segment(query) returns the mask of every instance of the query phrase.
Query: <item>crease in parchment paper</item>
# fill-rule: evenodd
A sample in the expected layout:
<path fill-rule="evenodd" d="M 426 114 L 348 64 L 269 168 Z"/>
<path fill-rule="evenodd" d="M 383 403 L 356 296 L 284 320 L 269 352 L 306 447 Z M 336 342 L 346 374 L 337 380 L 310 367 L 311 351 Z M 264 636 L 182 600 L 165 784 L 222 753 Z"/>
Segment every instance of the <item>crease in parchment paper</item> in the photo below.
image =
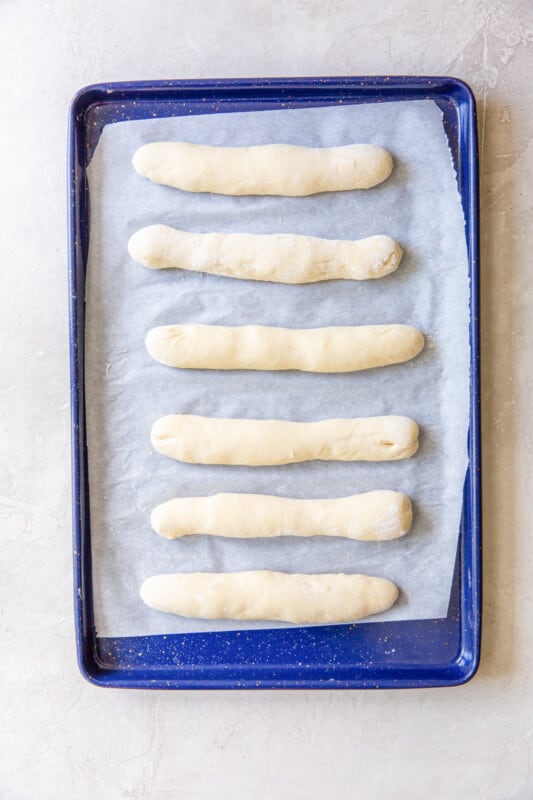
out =
<path fill-rule="evenodd" d="M 209 115 L 122 122 L 105 127 L 88 170 L 91 218 L 86 307 L 86 400 L 95 627 L 99 636 L 125 636 L 280 626 L 269 622 L 206 621 L 170 616 L 145 607 L 138 593 L 143 579 L 159 573 L 267 569 L 295 572 L 359 572 L 391 579 L 402 589 L 400 599 L 391 610 L 368 621 L 446 617 L 458 539 L 467 456 L 469 381 L 468 301 L 469 289 L 463 214 L 441 112 L 431 100 Z M 416 325 L 426 334 L 426 350 L 412 362 L 364 372 L 338 375 L 177 370 L 158 364 L 147 355 L 143 340 L 151 326 L 191 322 L 234 325 L 255 324 L 294 327 L 396 323 Z M 283 142 L 320 147 L 369 142 L 385 146 L 394 155 L 395 169 L 386 183 L 367 191 L 328 193 L 306 198 L 238 197 L 186 193 L 139 178 L 131 164 L 131 156 L 142 143 L 171 139 L 221 145 L 242 145 Z M 150 429 L 157 417 L 172 413 L 303 420 L 394 414 L 410 416 L 421 425 L 420 451 L 412 459 L 387 463 L 316 462 L 264 468 L 190 465 L 176 462 L 151 450 Z M 126 241 L 140 226 L 162 223 L 192 231 L 287 233 L 351 239 L 385 233 L 399 240 L 406 253 L 398 270 L 384 279 L 361 282 L 339 281 L 297 286 L 252 282 L 177 270 L 151 271 L 129 260 Z M 291 497 L 336 497 L 377 489 L 395 489 L 410 495 L 416 512 L 411 533 L 395 542 L 372 543 L 321 537 L 306 539 L 287 537 L 241 541 L 201 535 L 170 542 L 151 531 L 149 514 L 154 506 L 173 497 L 224 492 L 253 492 Z"/>

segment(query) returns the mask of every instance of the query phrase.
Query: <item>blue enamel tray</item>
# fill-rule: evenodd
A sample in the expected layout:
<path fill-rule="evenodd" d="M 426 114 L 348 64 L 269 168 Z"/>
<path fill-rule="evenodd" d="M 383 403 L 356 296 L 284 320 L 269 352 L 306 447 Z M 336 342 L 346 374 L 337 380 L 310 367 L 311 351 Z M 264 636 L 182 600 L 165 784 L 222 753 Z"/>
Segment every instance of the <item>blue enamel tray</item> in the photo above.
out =
<path fill-rule="evenodd" d="M 461 685 L 477 672 L 480 644 L 481 562 L 480 468 L 478 214 L 478 163 L 475 102 L 469 87 L 458 79 L 443 77 L 353 77 L 349 78 L 131 82 L 88 86 L 77 94 L 70 107 L 68 156 L 71 397 L 72 423 L 74 594 L 78 660 L 82 674 L 95 685 L 110 687 L 169 689 L 332 688 L 400 688 Z M 464 488 L 464 503 L 450 603 L 447 618 L 408 622 L 382 622 L 353 625 L 102 639 L 95 634 L 92 599 L 91 543 L 84 393 L 84 294 L 90 222 L 86 169 L 104 125 L 123 120 L 261 109 L 295 108 L 344 103 L 368 103 L 432 98 L 443 111 L 444 123 L 455 164 L 466 223 L 471 293 L 470 305 L 471 391 L 468 468 Z"/>

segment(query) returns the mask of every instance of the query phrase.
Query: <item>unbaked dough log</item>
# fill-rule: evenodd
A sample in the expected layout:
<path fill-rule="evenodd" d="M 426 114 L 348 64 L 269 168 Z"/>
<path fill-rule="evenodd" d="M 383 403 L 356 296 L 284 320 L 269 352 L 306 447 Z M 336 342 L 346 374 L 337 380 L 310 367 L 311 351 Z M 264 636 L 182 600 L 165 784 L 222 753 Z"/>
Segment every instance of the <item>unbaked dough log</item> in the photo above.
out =
<path fill-rule="evenodd" d="M 251 280 L 298 284 L 337 279 L 361 280 L 381 278 L 396 270 L 402 257 L 402 250 L 395 240 L 385 235 L 377 235 L 359 240 L 332 240 L 291 234 L 193 233 L 162 225 L 153 225 L 141 229 L 131 236 L 128 243 L 128 250 L 132 259 L 146 267 L 156 269 L 173 268 Z"/>
<path fill-rule="evenodd" d="M 174 498 L 156 507 L 151 514 L 151 523 L 155 531 L 169 539 L 198 534 L 207 534 L 235 538 L 258 538 L 290 535 L 302 537 L 315 536 L 335 536 L 366 541 L 384 541 L 399 538 L 408 532 L 412 523 L 412 506 L 409 498 L 403 493 L 387 490 L 379 490 L 346 497 L 331 499 L 297 499 L 255 494 L 238 494 L 224 493 L 211 496 Z"/>
<path fill-rule="evenodd" d="M 279 465 L 314 460 L 359 461 L 383 461 L 403 459 L 412 456 L 418 449 L 418 426 L 412 419 L 399 416 L 387 416 L 351 419 L 329 419 L 313 422 L 298 422 L 279 420 L 232 419 L 206 417 L 191 415 L 169 415 L 158 419 L 152 427 L 151 441 L 156 450 L 175 459 L 189 463 L 258 466 Z"/>
<path fill-rule="evenodd" d="M 230 573 L 199 573 L 158 575 L 148 578 L 141 586 L 141 596 L 144 602 L 153 609 L 188 617 L 208 619 L 261 620 L 280 621 L 299 624 L 312 623 L 336 623 L 349 622 L 388 610 L 395 602 L 399 593 L 394 583 L 384 579 L 362 575 L 334 574 L 295 574 L 266 571 L 249 571 Z"/>
<path fill-rule="evenodd" d="M 246 147 L 224 147 L 194 144 L 183 142 L 155 142 L 143 146 L 133 155 L 133 166 L 140 175 L 157 183 L 192 192 L 207 192 L 230 195 L 269 195 L 302 196 L 324 192 L 371 188 L 389 177 L 393 167 L 392 158 L 388 151 L 376 145 L 358 144 L 328 148 L 313 148 L 282 144 L 275 144 Z"/>
<path fill-rule="evenodd" d="M 195 324 L 163 326 L 153 329 L 147 334 L 146 345 L 149 353 L 154 359 L 167 366 L 183 368 L 229 370 L 297 370 L 322 373 L 334 373 L 349 372 L 405 362 L 417 356 L 423 348 L 424 338 L 420 331 L 413 327 L 399 324 L 350 327 L 328 327 L 312 329 L 292 329 L 252 325 L 237 327 Z"/>

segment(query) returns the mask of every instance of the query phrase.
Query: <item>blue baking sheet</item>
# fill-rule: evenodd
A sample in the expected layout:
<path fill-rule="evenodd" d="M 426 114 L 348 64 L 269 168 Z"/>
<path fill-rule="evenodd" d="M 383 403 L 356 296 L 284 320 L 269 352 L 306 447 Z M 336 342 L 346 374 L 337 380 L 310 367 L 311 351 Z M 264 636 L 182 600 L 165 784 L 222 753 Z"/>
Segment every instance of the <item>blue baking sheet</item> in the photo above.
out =
<path fill-rule="evenodd" d="M 479 658 L 480 624 L 480 480 L 478 332 L 478 229 L 477 150 L 474 98 L 465 84 L 453 78 L 370 78 L 287 79 L 235 81 L 181 81 L 108 84 L 88 87 L 80 91 L 72 103 L 69 125 L 69 196 L 72 413 L 73 432 L 74 562 L 76 630 L 80 668 L 87 679 L 101 686 L 144 688 L 379 688 L 464 684 L 475 672 Z M 90 220 L 86 168 L 105 124 L 126 120 L 194 114 L 288 108 L 420 99 L 433 99 L 441 109 L 455 165 L 465 216 L 471 290 L 470 319 L 471 365 L 469 464 L 465 482 L 463 514 L 450 605 L 446 619 L 319 627 L 116 638 L 98 638 L 94 631 L 88 486 L 84 404 L 84 294 Z"/>

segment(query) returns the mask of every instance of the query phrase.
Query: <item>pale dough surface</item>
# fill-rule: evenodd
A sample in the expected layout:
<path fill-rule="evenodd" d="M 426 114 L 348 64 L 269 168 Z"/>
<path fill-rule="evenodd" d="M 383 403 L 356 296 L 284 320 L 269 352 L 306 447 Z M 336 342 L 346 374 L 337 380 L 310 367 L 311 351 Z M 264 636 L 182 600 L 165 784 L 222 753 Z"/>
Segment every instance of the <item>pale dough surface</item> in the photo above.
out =
<path fill-rule="evenodd" d="M 395 602 L 399 593 L 396 585 L 385 579 L 361 575 L 335 574 L 295 574 L 266 571 L 251 571 L 231 573 L 197 573 L 156 575 L 145 580 L 141 588 L 141 597 L 148 606 L 157 610 L 189 617 L 209 619 L 260 620 L 280 621 L 299 624 L 351 622 L 367 616 L 388 610 Z"/>
<path fill-rule="evenodd" d="M 194 233 L 158 224 L 142 228 L 131 236 L 128 243 L 128 250 L 132 259 L 146 267 L 154 269 L 173 268 L 251 280 L 295 284 L 309 283 L 337 279 L 360 280 L 375 279 L 388 275 L 397 269 L 402 257 L 402 249 L 394 239 L 385 235 L 376 235 L 358 240 L 333 240 L 293 234 L 208 233 Z"/>
<path fill-rule="evenodd" d="M 193 144 L 185 142 L 157 142 L 144 145 L 134 153 L 133 166 L 140 175 L 155 182 L 191 192 L 206 192 L 230 195 L 269 195 L 302 196 L 324 192 L 371 188 L 389 177 L 393 167 L 392 158 L 388 151 L 376 145 L 358 144 L 327 148 L 314 148 L 283 144 L 274 144 L 245 147 L 225 147 Z"/>
<path fill-rule="evenodd" d="M 161 453 L 181 461 L 192 463 L 256 466 L 277 465 L 315 460 L 356 461 L 387 461 L 411 457 L 418 449 L 418 425 L 411 419 L 399 416 L 389 416 L 349 419 L 328 419 L 312 422 L 299 422 L 280 420 L 234 419 L 205 417 L 185 414 L 163 416 L 152 426 L 151 439 L 153 447 Z"/>
<path fill-rule="evenodd" d="M 227 370 L 295 370 L 324 373 L 338 373 L 355 371 L 405 362 L 417 356 L 423 348 L 424 338 L 419 330 L 411 326 L 398 324 L 345 327 L 329 327 L 310 329 L 293 329 L 252 325 L 248 326 L 232 327 L 216 325 L 187 324 L 163 326 L 152 329 L 146 337 L 146 345 L 151 357 L 170 367 Z"/>
<path fill-rule="evenodd" d="M 151 514 L 151 524 L 156 532 L 170 539 L 197 534 L 208 534 L 234 538 L 272 537 L 283 535 L 300 536 L 336 536 L 367 541 L 384 541 L 399 538 L 409 531 L 412 521 L 412 506 L 409 498 L 403 493 L 387 490 L 380 490 L 334 499 L 296 499 L 257 494 L 225 493 L 202 497 L 184 497 L 172 499 L 156 507 Z"/>

